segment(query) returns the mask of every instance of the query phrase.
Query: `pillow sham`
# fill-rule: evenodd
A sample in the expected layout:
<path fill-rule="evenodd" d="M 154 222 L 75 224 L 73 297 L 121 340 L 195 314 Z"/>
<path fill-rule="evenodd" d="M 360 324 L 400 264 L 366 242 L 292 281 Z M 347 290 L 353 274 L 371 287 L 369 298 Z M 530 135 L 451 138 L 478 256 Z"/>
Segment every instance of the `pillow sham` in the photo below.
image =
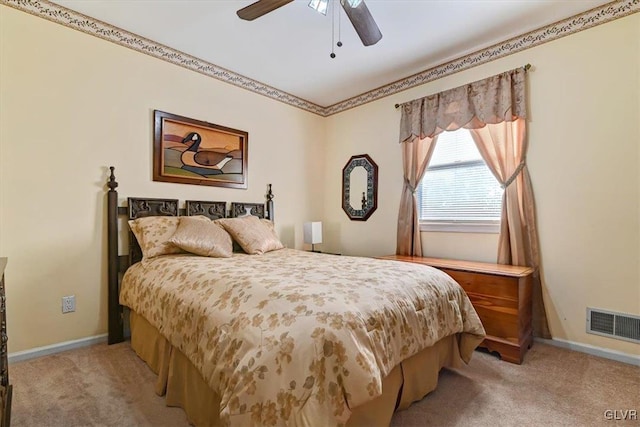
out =
<path fill-rule="evenodd" d="M 222 226 L 208 219 L 207 217 L 196 216 L 194 217 L 181 217 L 180 222 L 175 232 L 169 241 L 178 247 L 188 252 L 203 256 L 214 257 L 232 257 L 232 238 Z"/>
<path fill-rule="evenodd" d="M 262 220 L 255 216 L 251 215 L 243 217 L 219 219 L 215 221 L 221 225 L 241 247 L 247 254 L 262 254 L 267 252 L 284 248 L 284 246 L 279 239 L 271 222 L 267 220 Z"/>
<path fill-rule="evenodd" d="M 179 217 L 167 216 L 148 216 L 129 221 L 129 225 L 139 244 L 142 250 L 143 259 L 147 259 L 162 255 L 179 253 L 183 253 L 184 251 L 169 241 L 177 229 L 180 219 Z"/>

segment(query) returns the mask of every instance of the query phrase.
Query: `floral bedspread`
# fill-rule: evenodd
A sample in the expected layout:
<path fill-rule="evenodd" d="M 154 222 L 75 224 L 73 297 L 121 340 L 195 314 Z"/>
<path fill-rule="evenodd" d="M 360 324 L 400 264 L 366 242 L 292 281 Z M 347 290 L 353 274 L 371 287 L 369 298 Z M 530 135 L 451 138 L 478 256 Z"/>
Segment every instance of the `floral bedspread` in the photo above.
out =
<path fill-rule="evenodd" d="M 447 336 L 456 333 L 470 334 L 480 342 L 485 330 L 462 288 L 445 273 L 423 265 L 358 257 L 338 256 L 283 249 L 260 255 L 234 254 L 233 258 L 212 258 L 184 255 L 168 255 L 146 260 L 129 268 L 123 280 L 120 301 L 144 317 L 189 358 L 208 383 L 221 397 L 221 419 L 230 425 L 246 426 L 255 425 L 335 426 L 344 424 L 350 416 L 350 409 L 379 396 L 383 379 L 396 364 Z M 469 352 L 461 357 L 468 362 Z"/>

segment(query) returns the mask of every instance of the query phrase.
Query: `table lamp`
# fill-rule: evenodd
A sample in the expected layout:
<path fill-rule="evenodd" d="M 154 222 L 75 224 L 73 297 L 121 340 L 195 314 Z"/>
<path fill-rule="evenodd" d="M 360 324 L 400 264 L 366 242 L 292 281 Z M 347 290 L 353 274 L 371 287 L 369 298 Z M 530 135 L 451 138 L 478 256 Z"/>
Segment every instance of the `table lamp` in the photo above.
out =
<path fill-rule="evenodd" d="M 311 244 L 312 246 L 312 252 L 316 252 L 315 249 L 315 244 L 322 243 L 322 222 L 306 222 L 303 227 L 304 243 Z"/>

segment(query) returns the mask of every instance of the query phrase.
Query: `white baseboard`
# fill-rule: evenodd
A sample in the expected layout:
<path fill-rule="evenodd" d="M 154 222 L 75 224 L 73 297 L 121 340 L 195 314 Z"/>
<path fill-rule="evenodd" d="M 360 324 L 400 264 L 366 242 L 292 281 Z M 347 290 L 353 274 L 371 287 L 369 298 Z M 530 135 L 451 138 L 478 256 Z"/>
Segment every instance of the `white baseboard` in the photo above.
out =
<path fill-rule="evenodd" d="M 107 334 L 103 334 L 55 344 L 18 352 L 8 354 L 8 363 L 13 363 L 53 354 L 65 351 L 79 348 L 105 342 L 107 341 Z"/>
<path fill-rule="evenodd" d="M 539 338 L 537 337 L 533 340 L 554 346 L 584 353 L 621 362 L 633 365 L 640 366 L 640 355 L 635 355 L 585 344 L 565 340 L 557 338 L 549 339 Z"/>

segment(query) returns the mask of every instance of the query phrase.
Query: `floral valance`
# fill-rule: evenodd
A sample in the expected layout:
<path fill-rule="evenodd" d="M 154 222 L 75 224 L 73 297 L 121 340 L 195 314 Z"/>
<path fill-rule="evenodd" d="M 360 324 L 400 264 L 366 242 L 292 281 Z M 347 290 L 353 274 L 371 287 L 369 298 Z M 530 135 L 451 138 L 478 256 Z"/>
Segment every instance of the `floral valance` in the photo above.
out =
<path fill-rule="evenodd" d="M 400 142 L 410 141 L 417 137 L 423 138 L 435 136 L 445 130 L 449 131 L 458 129 L 462 127 L 470 129 L 481 128 L 489 123 L 493 124 L 508 121 L 513 121 L 519 118 L 526 118 L 525 82 L 526 72 L 523 66 L 519 68 L 472 83 L 402 104 L 402 113 L 400 129 Z"/>

